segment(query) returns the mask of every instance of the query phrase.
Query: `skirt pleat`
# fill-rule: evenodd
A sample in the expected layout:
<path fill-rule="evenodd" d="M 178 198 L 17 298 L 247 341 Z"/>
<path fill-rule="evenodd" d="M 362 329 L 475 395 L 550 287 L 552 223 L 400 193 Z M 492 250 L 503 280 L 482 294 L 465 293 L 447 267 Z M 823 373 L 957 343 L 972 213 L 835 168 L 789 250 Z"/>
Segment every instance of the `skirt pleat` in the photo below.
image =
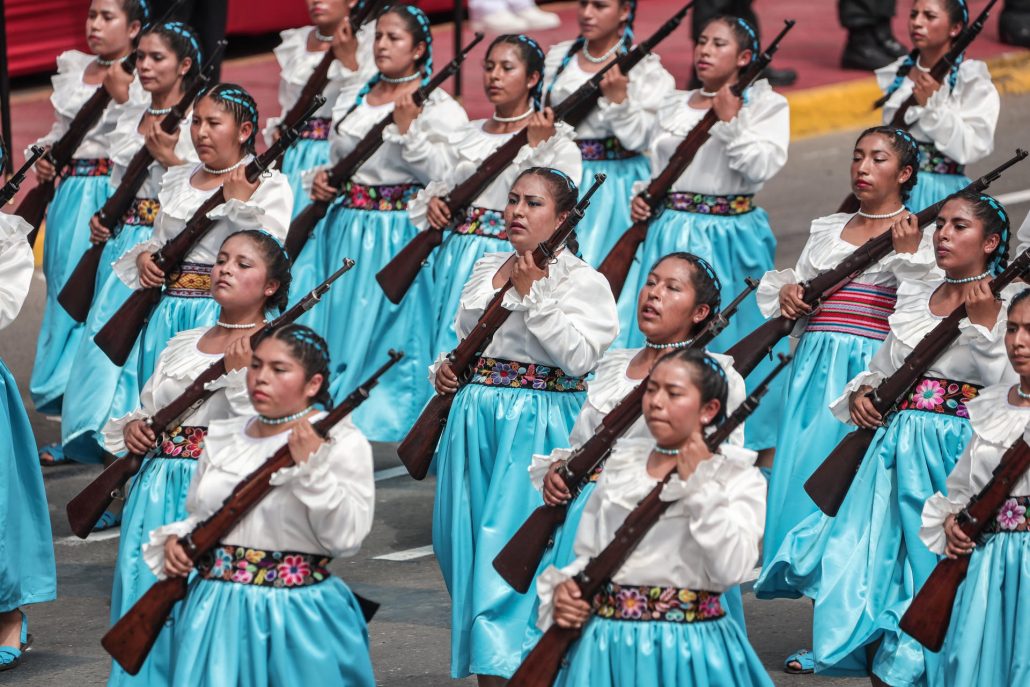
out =
<path fill-rule="evenodd" d="M 640 155 L 620 160 L 583 161 L 583 174 L 580 184 L 581 197 L 592 186 L 595 174 L 602 173 L 607 175 L 605 182 L 595 194 L 576 230 L 581 255 L 584 261 L 595 267 L 601 263 L 621 236 L 632 224 L 629 205 L 633 195 L 632 190 L 635 182 L 650 179 L 650 163 L 645 156 Z"/>
<path fill-rule="evenodd" d="M 296 217 L 311 201 L 309 194 L 303 187 L 302 176 L 304 171 L 330 164 L 330 146 L 328 140 L 306 139 L 300 139 L 288 148 L 283 158 L 281 172 L 286 176 L 293 194 L 294 201 L 292 217 Z"/>

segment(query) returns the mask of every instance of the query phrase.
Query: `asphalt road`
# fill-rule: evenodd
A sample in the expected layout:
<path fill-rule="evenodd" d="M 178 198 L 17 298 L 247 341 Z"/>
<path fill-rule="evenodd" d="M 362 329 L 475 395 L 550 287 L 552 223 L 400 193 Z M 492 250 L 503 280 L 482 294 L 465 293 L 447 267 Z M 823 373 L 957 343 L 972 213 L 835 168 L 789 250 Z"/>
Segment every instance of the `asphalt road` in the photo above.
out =
<path fill-rule="evenodd" d="M 448 675 L 449 601 L 429 546 L 433 487 L 431 480 L 416 484 L 401 470 L 390 445 L 377 445 L 375 455 L 378 474 L 375 528 L 357 557 L 335 563 L 334 568 L 356 591 L 383 604 L 370 627 L 372 653 L 380 685 L 451 685 Z M 106 533 L 84 542 L 72 537 L 64 516 L 65 503 L 95 475 L 98 468 L 73 465 L 47 469 L 45 475 L 58 562 L 59 601 L 35 606 L 27 610 L 36 645 L 18 670 L 2 674 L 0 682 L 28 686 L 51 687 L 56 684 L 104 685 L 110 664 L 98 641 L 108 625 L 111 573 L 117 549 L 117 534 Z M 777 264 L 782 267 L 793 264 L 806 238 L 810 219 L 834 211 L 846 191 L 849 155 L 856 131 L 803 140 L 792 145 L 787 166 L 759 195 L 760 205 L 767 210 L 780 243 Z M 785 655 L 810 643 L 811 611 L 807 601 L 757 601 L 751 593 L 744 595 L 751 641 L 778 686 L 863 684 L 853 680 L 785 675 L 780 668 Z M 0 334 L 0 352 L 17 376 L 28 406 L 27 386 L 42 309 L 45 285 L 39 272 L 21 318 Z M 1030 96 L 1008 96 L 1004 99 L 996 149 L 990 160 L 971 166 L 970 175 L 984 173 L 1017 147 L 1030 145 Z M 1030 189 L 1030 165 L 1024 164 L 994 186 L 994 194 L 1010 194 Z M 58 438 L 57 421 L 31 413 L 39 443 Z M 1030 192 L 1019 202 L 1009 201 L 1015 227 L 1021 223 L 1030 208 Z"/>

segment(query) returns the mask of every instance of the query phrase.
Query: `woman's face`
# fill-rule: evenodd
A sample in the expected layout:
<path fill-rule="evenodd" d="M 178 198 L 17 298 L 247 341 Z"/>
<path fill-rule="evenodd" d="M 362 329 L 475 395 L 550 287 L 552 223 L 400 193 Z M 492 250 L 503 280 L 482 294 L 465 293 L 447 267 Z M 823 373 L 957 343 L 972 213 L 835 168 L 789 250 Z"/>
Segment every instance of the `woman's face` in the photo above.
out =
<path fill-rule="evenodd" d="M 732 28 L 725 21 L 713 21 L 706 26 L 699 37 L 694 49 L 694 67 L 698 77 L 704 84 L 723 84 L 742 68 L 750 63 L 751 49 L 742 49 Z"/>
<path fill-rule="evenodd" d="M 288 344 L 274 338 L 265 338 L 253 353 L 247 376 L 247 386 L 252 404 L 257 413 L 270 417 L 285 417 L 307 408 L 320 389 L 323 379 L 322 374 L 314 374 L 308 379 L 303 366 L 293 355 Z"/>
<path fill-rule="evenodd" d="M 948 45 L 960 34 L 963 26 L 959 23 L 952 24 L 941 0 L 915 0 L 910 12 L 908 24 L 909 35 L 913 46 L 923 52 L 935 50 Z M 927 64 L 922 65 L 928 68 L 934 66 Z"/>
<path fill-rule="evenodd" d="M 222 245 L 216 259 L 211 276 L 212 280 L 211 293 L 213 298 L 223 309 L 250 310 L 262 307 L 269 297 L 275 294 L 279 286 L 279 282 L 268 278 L 268 267 L 260 249 L 254 241 L 245 236 L 230 236 Z"/>
<path fill-rule="evenodd" d="M 658 362 L 652 370 L 647 382 L 642 403 L 644 418 L 649 430 L 660 446 L 671 448 L 680 446 L 693 434 L 712 422 L 721 407 L 718 400 L 703 401 L 700 389 L 694 378 L 695 372 L 690 364 L 679 361 Z"/>
<path fill-rule="evenodd" d="M 621 3 L 617 0 L 580 0 L 578 7 L 578 13 L 579 33 L 588 41 L 594 41 L 609 40 L 618 33 L 623 23 L 628 20 L 629 10 L 629 2 Z"/>
<path fill-rule="evenodd" d="M 711 311 L 707 304 L 698 305 L 692 279 L 696 267 L 684 260 L 676 258 L 667 258 L 656 265 L 649 275 L 639 294 L 637 308 L 638 327 L 650 342 L 661 344 L 686 341 L 690 338 L 697 324 L 705 319 Z"/>
<path fill-rule="evenodd" d="M 549 238 L 568 214 L 558 212 L 548 184 L 535 174 L 527 174 L 518 179 L 509 193 L 504 215 L 509 241 L 519 254 L 533 250 L 542 242 Z"/>
<path fill-rule="evenodd" d="M 142 87 L 149 92 L 157 94 L 162 94 L 170 92 L 188 71 L 192 65 L 192 58 L 187 57 L 180 63 L 177 56 L 168 44 L 165 38 L 157 34 L 147 34 L 141 38 L 137 50 L 137 71 Z"/>
<path fill-rule="evenodd" d="M 200 160 L 209 167 L 222 168 L 232 165 L 243 157 L 245 143 L 253 131 L 253 123 L 249 121 L 239 124 L 235 120 L 233 114 L 220 104 L 208 97 L 204 97 L 195 105 L 191 122 L 191 137 Z"/>
<path fill-rule="evenodd" d="M 850 171 L 852 191 L 861 202 L 877 202 L 896 195 L 900 203 L 901 185 L 911 177 L 912 170 L 910 166 L 900 167 L 901 162 L 889 139 L 881 134 L 870 134 L 860 139 L 855 146 Z"/>
<path fill-rule="evenodd" d="M 126 53 L 131 48 L 131 42 L 139 32 L 141 27 L 138 21 L 130 22 L 119 0 L 91 0 L 86 25 L 86 37 L 89 48 L 93 54 L 110 57 Z"/>
<path fill-rule="evenodd" d="M 382 74 L 394 78 L 413 74 L 417 69 L 416 61 L 426 52 L 426 44 L 416 41 L 405 23 L 394 11 L 381 16 L 377 22 L 374 43 L 374 58 L 376 66 Z"/>
<path fill-rule="evenodd" d="M 1005 343 L 1007 354 L 1014 371 L 1022 378 L 1030 377 L 1030 299 L 1025 299 L 1009 309 L 1006 324 Z"/>
<path fill-rule="evenodd" d="M 540 74 L 536 72 L 529 76 L 525 65 L 517 48 L 513 44 L 502 43 L 493 47 L 483 63 L 484 89 L 488 99 L 495 107 L 518 103 L 526 101 L 532 88 L 539 82 Z"/>
<path fill-rule="evenodd" d="M 309 17 L 314 24 L 321 26 L 331 26 L 337 24 L 349 15 L 349 6 L 347 0 L 307 0 Z"/>
<path fill-rule="evenodd" d="M 956 198 L 945 203 L 937 218 L 933 239 L 938 267 L 954 279 L 982 274 L 986 269 L 990 256 L 997 247 L 1000 239 L 996 233 L 986 237 L 984 223 L 975 216 L 972 205 L 968 201 Z"/>

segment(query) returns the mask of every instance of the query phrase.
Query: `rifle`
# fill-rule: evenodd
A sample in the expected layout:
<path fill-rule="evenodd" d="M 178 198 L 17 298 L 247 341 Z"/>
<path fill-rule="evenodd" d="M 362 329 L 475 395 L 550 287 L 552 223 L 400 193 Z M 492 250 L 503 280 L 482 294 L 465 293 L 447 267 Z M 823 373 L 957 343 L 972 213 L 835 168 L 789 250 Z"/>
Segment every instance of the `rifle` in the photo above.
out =
<path fill-rule="evenodd" d="M 94 295 L 96 278 L 105 243 L 101 242 L 91 245 L 84 253 L 59 294 L 58 302 L 75 321 L 83 323 L 87 319 Z M 113 233 L 134 201 L 137 193 L 148 177 L 150 165 L 154 162 L 153 156 L 144 144 L 135 154 L 127 167 L 121 183 L 113 194 L 95 214 L 100 224 Z M 227 41 L 221 40 L 218 44 L 205 69 L 191 89 L 189 89 L 161 122 L 161 130 L 167 134 L 175 133 L 195 99 L 207 88 L 215 67 L 219 62 Z"/>
<path fill-rule="evenodd" d="M 21 184 L 27 175 L 29 169 L 31 168 L 38 158 L 44 155 L 46 151 L 43 147 L 34 145 L 31 149 L 32 153 L 19 170 L 13 174 L 0 190 L 0 207 L 11 201 L 20 189 Z"/>
<path fill-rule="evenodd" d="M 394 113 L 390 112 L 371 128 L 348 155 L 337 162 L 328 172 L 328 182 L 331 187 L 339 190 L 358 170 L 384 144 L 383 135 L 385 128 L 394 122 Z M 300 253 L 317 224 L 324 218 L 333 201 L 312 200 L 291 222 L 285 244 L 286 253 L 295 260 Z M 437 88 L 457 72 L 467 55 L 483 38 L 483 33 L 476 33 L 472 41 L 443 69 L 435 74 L 429 83 L 418 88 L 413 95 L 416 106 L 421 106 Z"/>
<path fill-rule="evenodd" d="M 866 395 L 872 402 L 875 409 L 884 417 L 899 403 L 927 369 L 960 336 L 959 323 L 968 315 L 964 302 L 924 336 L 907 357 L 902 366 Z M 848 491 L 876 431 L 870 428 L 859 428 L 847 434 L 806 482 L 804 488 L 819 508 L 831 517 L 836 515 Z M 999 297 L 1004 288 L 1030 270 L 1030 248 L 1018 256 L 990 285 L 994 297 Z"/>
<path fill-rule="evenodd" d="M 133 292 L 119 309 L 94 337 L 95 344 L 117 365 L 123 365 L 136 340 L 154 308 L 161 299 L 163 291 L 162 287 L 143 287 Z M 214 226 L 216 222 L 208 217 L 209 213 L 226 202 L 223 188 L 219 187 L 195 212 L 180 233 L 166 242 L 153 256 L 154 263 L 167 275 L 175 271 L 193 248 Z M 268 170 L 278 155 L 297 140 L 302 125 L 326 100 L 319 95 L 301 119 L 291 123 L 289 127 L 275 144 L 261 155 L 251 160 L 245 168 L 245 175 L 248 181 L 253 183 Z"/>
<path fill-rule="evenodd" d="M 546 550 L 553 545 L 555 532 L 565 521 L 569 506 L 582 490 L 591 474 L 606 461 L 614 443 L 642 416 L 642 399 L 648 383 L 646 377 L 610 411 L 606 414 L 593 436 L 580 446 L 557 468 L 557 472 L 572 495 L 568 503 L 552 506 L 546 505 L 538 506 L 492 562 L 497 573 L 518 592 L 526 593 Z M 694 339 L 688 347 L 701 350 L 723 330 L 742 302 L 759 285 L 755 279 L 747 278 L 747 286 L 728 307 L 719 312 Z"/>
<path fill-rule="evenodd" d="M 448 418 L 455 394 L 438 394 L 429 401 L 412 427 L 397 448 L 400 459 L 414 479 L 421 480 L 426 476 L 436 447 Z M 467 383 L 477 359 L 489 344 L 493 336 L 512 313 L 501 305 L 505 295 L 513 286 L 510 278 L 496 293 L 487 306 L 475 327 L 447 356 L 447 360 L 462 386 Z M 597 174 L 591 187 L 550 237 L 535 248 L 532 255 L 535 263 L 541 269 L 555 258 L 583 216 L 593 195 L 605 180 L 605 174 Z"/>
<path fill-rule="evenodd" d="M 900 628 L 932 651 L 939 651 L 946 636 L 958 588 L 966 576 L 970 563 L 970 554 L 953 559 L 945 558 L 940 561 L 913 600 L 899 622 Z M 977 540 L 1011 493 L 1017 482 L 1030 468 L 1030 447 L 1021 437 L 1003 456 L 991 479 L 956 516 L 960 529 L 973 540 Z"/>
<path fill-rule="evenodd" d="M 815 310 L 830 296 L 887 255 L 893 250 L 892 233 L 888 230 L 859 247 L 836 267 L 823 272 L 802 284 L 804 302 Z M 727 350 L 726 354 L 734 358 L 736 368 L 745 378 L 783 337 L 791 333 L 797 321 L 779 315 L 768 320 Z M 966 186 L 963 190 L 981 194 L 1008 168 L 1027 157 L 1026 150 L 1017 149 L 1016 154 L 1003 164 Z M 941 200 L 917 214 L 918 226 L 924 226 L 934 221 L 945 201 Z"/>
<path fill-rule="evenodd" d="M 661 492 L 677 469 L 674 465 L 669 471 L 627 517 L 614 534 L 613 540 L 596 556 L 589 561 L 583 571 L 573 577 L 585 600 L 592 599 L 597 593 L 618 571 L 647 534 L 673 502 L 660 500 Z M 509 687 L 545 687 L 551 685 L 557 676 L 569 647 L 582 633 L 582 628 L 564 628 L 554 622 L 522 663 L 510 680 Z M 704 442 L 713 454 L 730 435 L 756 408 L 775 376 L 786 367 L 792 357 L 781 355 L 779 364 L 744 401 Z"/>
<path fill-rule="evenodd" d="M 164 625 L 173 606 L 187 594 L 187 577 L 168 577 L 156 582 L 102 638 L 101 643 L 111 656 L 131 675 L 137 674 Z M 251 509 L 274 489 L 269 480 L 276 471 L 295 465 L 288 444 L 284 444 L 267 460 L 238 484 L 218 510 L 178 540 L 193 563 L 221 542 L 222 538 L 234 529 Z M 365 400 L 382 375 L 401 359 L 404 354 L 390 349 L 390 359 L 340 404 L 321 419 L 313 423 L 314 430 L 326 438 L 331 428 L 352 412 Z M 374 611 L 367 603 L 362 606 L 369 620 L 368 610 Z"/>
<path fill-rule="evenodd" d="M 650 223 L 657 214 L 659 207 L 671 188 L 693 161 L 698 151 L 710 139 L 710 130 L 719 120 L 714 108 L 710 108 L 699 123 L 695 125 L 676 149 L 665 168 L 639 195 L 648 205 L 652 212 L 651 217 L 634 223 L 619 239 L 597 269 L 608 279 L 615 297 L 619 297 L 638 248 L 646 238 Z M 732 91 L 738 98 L 756 80 L 770 63 L 781 41 L 795 24 L 795 20 L 785 20 L 785 26 L 761 55 L 756 58 L 732 87 Z"/>
<path fill-rule="evenodd" d="M 608 70 L 618 65 L 623 73 L 628 73 L 680 24 L 694 2 L 690 1 L 645 41 L 604 67 L 554 108 L 555 121 L 564 121 L 575 128 L 591 113 L 600 96 L 600 83 Z M 376 274 L 376 279 L 391 302 L 400 303 L 433 250 L 442 243 L 445 229 L 430 227 L 418 234 Z M 462 209 L 468 206 L 507 168 L 523 146 L 528 143 L 528 130 L 524 127 L 482 161 L 476 172 L 449 192 L 443 199 L 452 218 L 451 226 L 459 220 Z"/>
<path fill-rule="evenodd" d="M 68 503 L 66 511 L 71 530 L 79 537 L 85 539 L 118 492 L 140 470 L 145 455 L 130 452 L 126 456 L 114 459 L 99 475 Z M 183 417 L 191 413 L 215 393 L 206 386 L 227 373 L 225 362 L 223 357 L 203 371 L 178 397 L 147 420 L 148 427 L 158 437 L 180 426 Z M 354 260 L 345 259 L 342 267 L 317 286 L 298 303 L 274 320 L 266 323 L 261 329 L 250 337 L 251 348 L 255 348 L 260 341 L 271 332 L 295 321 L 318 303 L 334 281 L 354 266 Z"/>

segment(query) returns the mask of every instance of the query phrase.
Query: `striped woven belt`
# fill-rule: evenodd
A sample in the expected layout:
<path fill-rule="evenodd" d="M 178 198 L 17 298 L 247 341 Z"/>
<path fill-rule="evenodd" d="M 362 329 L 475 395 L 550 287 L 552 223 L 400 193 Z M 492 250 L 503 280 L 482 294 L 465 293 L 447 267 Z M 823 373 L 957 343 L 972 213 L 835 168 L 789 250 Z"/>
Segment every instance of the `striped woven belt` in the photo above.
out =
<path fill-rule="evenodd" d="M 342 207 L 360 210 L 373 211 L 405 211 L 409 203 L 423 186 L 416 184 L 380 185 L 365 185 L 352 182 L 346 182 L 341 190 L 340 201 Z"/>
<path fill-rule="evenodd" d="M 476 364 L 470 383 L 496 387 L 523 388 L 542 391 L 563 392 L 578 392 L 586 390 L 585 377 L 575 377 L 566 375 L 560 368 L 500 359 L 480 357 Z"/>
<path fill-rule="evenodd" d="M 942 378 L 922 377 L 915 385 L 912 390 L 898 406 L 898 411 L 915 410 L 950 415 L 965 418 L 969 418 L 966 403 L 977 396 L 982 386 Z"/>
<path fill-rule="evenodd" d="M 919 152 L 919 170 L 933 173 L 959 175 L 964 174 L 965 166 L 946 156 L 938 150 L 933 143 L 916 141 Z"/>
<path fill-rule="evenodd" d="M 639 152 L 627 149 L 621 143 L 617 137 L 613 136 L 599 139 L 576 139 L 583 161 L 623 160 L 639 156 Z"/>
<path fill-rule="evenodd" d="M 267 551 L 223 544 L 204 555 L 197 563 L 198 574 L 205 580 L 217 580 L 249 585 L 282 588 L 298 588 L 321 583 L 333 575 L 328 569 L 331 558 L 316 554 L 281 551 Z"/>
<path fill-rule="evenodd" d="M 592 599 L 593 613 L 601 618 L 624 621 L 691 623 L 716 620 L 725 616 L 720 593 L 671 587 L 623 586 L 609 581 Z"/>
<path fill-rule="evenodd" d="M 722 215 L 738 215 L 750 212 L 754 209 L 753 202 L 753 195 L 740 195 L 718 196 L 686 192 L 669 192 L 663 201 L 664 207 L 674 210 L 701 214 Z"/>
<path fill-rule="evenodd" d="M 806 331 L 816 331 L 842 333 L 883 341 L 887 336 L 890 330 L 888 318 L 893 311 L 897 298 L 894 288 L 852 282 L 831 295 L 809 319 Z"/>
<path fill-rule="evenodd" d="M 306 121 L 299 133 L 299 139 L 318 140 L 328 140 L 331 126 L 332 120 L 328 118 L 313 118 Z"/>
<path fill-rule="evenodd" d="M 160 204 L 157 199 L 147 198 L 135 198 L 130 206 L 124 214 L 121 221 L 123 225 L 148 226 L 152 226 L 160 209 Z"/>
<path fill-rule="evenodd" d="M 113 165 L 111 160 L 107 158 L 98 158 L 94 159 L 73 159 L 61 171 L 60 177 L 78 176 L 85 177 L 110 176 Z"/>
<path fill-rule="evenodd" d="M 469 206 L 465 211 L 462 221 L 452 230 L 457 234 L 482 236 L 504 240 L 508 240 L 503 214 L 495 210 L 474 206 Z"/>
<path fill-rule="evenodd" d="M 212 265 L 183 262 L 179 271 L 170 274 L 166 283 L 166 294 L 173 297 L 186 298 L 210 298 Z"/>
<path fill-rule="evenodd" d="M 983 534 L 1030 532 L 1030 518 L 1027 514 L 1030 509 L 1030 496 L 1010 496 L 998 511 L 995 518 L 990 521 L 984 530 Z"/>
<path fill-rule="evenodd" d="M 170 432 L 162 435 L 159 448 L 154 457 L 159 458 L 173 458 L 198 459 L 203 449 L 208 427 L 198 426 L 179 426 Z"/>

